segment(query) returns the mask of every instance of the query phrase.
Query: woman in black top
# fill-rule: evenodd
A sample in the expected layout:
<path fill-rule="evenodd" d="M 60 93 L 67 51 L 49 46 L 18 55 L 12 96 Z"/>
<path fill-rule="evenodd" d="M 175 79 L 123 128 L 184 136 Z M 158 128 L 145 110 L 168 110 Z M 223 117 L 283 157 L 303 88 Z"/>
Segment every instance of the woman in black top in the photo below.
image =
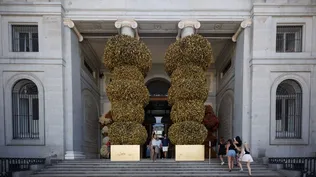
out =
<path fill-rule="evenodd" d="M 240 137 L 238 136 L 237 135 L 235 139 L 234 137 L 234 144 L 237 146 L 236 151 L 236 165 L 235 163 L 236 167 L 238 163 L 239 165 L 239 158 L 241 151 L 240 150 L 242 146 L 242 141 Z"/>
<path fill-rule="evenodd" d="M 225 165 L 224 164 L 223 156 L 226 155 L 226 150 L 225 146 L 226 144 L 222 136 L 220 139 L 220 142 L 218 144 L 218 154 L 220 158 L 221 162 L 221 165 Z"/>

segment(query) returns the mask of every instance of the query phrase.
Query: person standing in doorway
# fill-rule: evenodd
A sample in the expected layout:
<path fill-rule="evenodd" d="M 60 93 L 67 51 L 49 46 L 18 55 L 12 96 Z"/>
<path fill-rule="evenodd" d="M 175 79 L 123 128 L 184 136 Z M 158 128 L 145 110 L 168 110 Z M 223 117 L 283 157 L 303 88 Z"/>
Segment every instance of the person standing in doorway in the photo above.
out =
<path fill-rule="evenodd" d="M 170 142 L 166 134 L 165 134 L 163 139 L 162 140 L 162 148 L 164 156 L 164 158 L 167 158 L 168 151 L 169 143 Z"/>
<path fill-rule="evenodd" d="M 226 145 L 225 141 L 223 137 L 221 137 L 219 142 L 218 145 L 218 155 L 221 161 L 221 165 L 225 165 L 224 164 L 223 156 L 226 155 L 226 151 L 225 147 Z"/>

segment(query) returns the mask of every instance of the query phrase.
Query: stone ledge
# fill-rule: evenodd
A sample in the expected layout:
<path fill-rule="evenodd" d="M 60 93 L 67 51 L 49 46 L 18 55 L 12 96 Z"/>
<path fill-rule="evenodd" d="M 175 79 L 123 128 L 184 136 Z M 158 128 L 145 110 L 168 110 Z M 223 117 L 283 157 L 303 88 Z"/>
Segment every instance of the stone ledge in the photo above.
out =
<path fill-rule="evenodd" d="M 22 171 L 14 172 L 12 173 L 12 177 L 28 177 L 34 172 L 30 170 L 31 171 Z"/>
<path fill-rule="evenodd" d="M 301 177 L 301 172 L 299 171 L 289 170 L 285 170 L 281 169 L 283 170 L 278 170 L 279 173 L 287 177 Z"/>
<path fill-rule="evenodd" d="M 30 170 L 33 171 L 37 171 L 42 169 L 46 166 L 43 164 L 33 164 L 35 165 L 30 165 Z"/>
<path fill-rule="evenodd" d="M 43 164 L 33 164 L 35 165 L 30 165 L 30 170 L 26 171 L 20 171 L 14 172 L 12 173 L 12 177 L 28 177 L 32 175 L 34 173 L 32 172 L 38 171 L 45 168 L 45 165 Z"/>

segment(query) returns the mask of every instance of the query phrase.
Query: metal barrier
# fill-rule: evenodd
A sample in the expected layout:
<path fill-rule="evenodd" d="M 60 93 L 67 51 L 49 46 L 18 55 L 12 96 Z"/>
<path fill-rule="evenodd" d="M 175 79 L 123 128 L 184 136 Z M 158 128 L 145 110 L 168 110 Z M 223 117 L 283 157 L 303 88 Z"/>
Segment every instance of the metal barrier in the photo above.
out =
<path fill-rule="evenodd" d="M 269 164 L 281 164 L 283 165 L 283 169 L 288 170 L 293 170 L 300 171 L 302 177 L 315 177 L 316 175 L 316 157 L 290 157 L 288 158 L 269 158 Z"/>
<path fill-rule="evenodd" d="M 0 177 L 10 177 L 12 176 L 12 172 L 20 171 L 24 171 L 29 170 L 30 166 L 30 165 L 37 164 L 45 164 L 45 158 L 0 158 Z"/>

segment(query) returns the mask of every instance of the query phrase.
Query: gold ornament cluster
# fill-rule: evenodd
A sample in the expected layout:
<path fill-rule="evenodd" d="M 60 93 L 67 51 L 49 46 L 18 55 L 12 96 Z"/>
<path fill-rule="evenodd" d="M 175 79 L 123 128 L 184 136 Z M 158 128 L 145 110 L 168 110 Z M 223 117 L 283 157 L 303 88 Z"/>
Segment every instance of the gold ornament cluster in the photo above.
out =
<path fill-rule="evenodd" d="M 183 38 L 170 45 L 165 55 L 165 67 L 166 71 L 171 77 L 171 86 L 168 92 L 168 101 L 171 106 L 172 104 L 171 119 L 174 123 L 169 129 L 169 137 L 172 143 L 179 145 L 202 144 L 207 136 L 207 130 L 202 123 L 205 113 L 204 103 L 207 99 L 208 93 L 207 81 L 205 73 L 210 64 L 214 62 L 211 45 L 209 41 L 200 35 L 195 34 Z"/>
<path fill-rule="evenodd" d="M 118 145 L 139 145 L 145 143 L 147 136 L 147 131 L 142 125 L 144 117 L 144 107 L 149 103 L 149 93 L 144 83 L 144 78 L 151 67 L 152 62 L 151 57 L 151 53 L 145 44 L 135 38 L 125 35 L 117 35 L 108 40 L 104 50 L 104 62 L 106 67 L 111 71 L 112 79 L 106 89 L 107 95 L 112 105 L 112 118 L 114 122 L 109 128 L 108 133 L 111 140 L 111 144 Z"/>

